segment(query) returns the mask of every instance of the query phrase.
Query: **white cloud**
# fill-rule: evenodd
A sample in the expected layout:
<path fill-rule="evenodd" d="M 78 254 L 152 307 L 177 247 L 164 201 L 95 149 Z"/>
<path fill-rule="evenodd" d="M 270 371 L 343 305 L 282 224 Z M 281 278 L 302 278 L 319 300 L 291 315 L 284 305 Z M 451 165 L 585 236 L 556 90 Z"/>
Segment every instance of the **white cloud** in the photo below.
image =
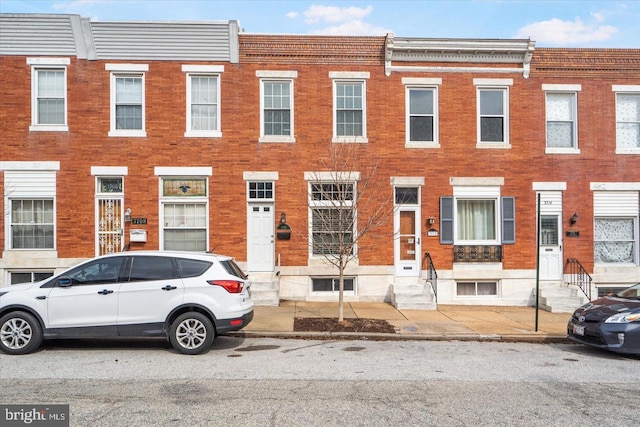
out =
<path fill-rule="evenodd" d="M 292 11 L 290 12 L 288 12 L 285 16 L 292 19 L 296 19 L 298 16 L 299 15 L 298 12 Z"/>
<path fill-rule="evenodd" d="M 335 26 L 331 26 L 316 30 L 313 30 L 309 33 L 317 35 L 339 35 L 362 36 L 383 36 L 393 31 L 365 23 L 359 20 L 353 20 Z"/>
<path fill-rule="evenodd" d="M 565 21 L 555 18 L 550 20 L 533 23 L 522 27 L 516 34 L 516 38 L 530 38 L 538 43 L 550 45 L 560 45 L 567 46 L 608 40 L 619 30 L 615 27 L 610 25 L 602 25 L 601 15 L 597 15 L 598 24 L 586 24 L 579 17 L 572 21 Z"/>
<path fill-rule="evenodd" d="M 334 23 L 357 20 L 358 21 L 372 12 L 373 8 L 372 6 L 367 6 L 366 8 L 350 7 L 343 8 L 334 6 L 311 5 L 303 14 L 306 18 L 306 23 L 314 23 L 319 22 Z"/>

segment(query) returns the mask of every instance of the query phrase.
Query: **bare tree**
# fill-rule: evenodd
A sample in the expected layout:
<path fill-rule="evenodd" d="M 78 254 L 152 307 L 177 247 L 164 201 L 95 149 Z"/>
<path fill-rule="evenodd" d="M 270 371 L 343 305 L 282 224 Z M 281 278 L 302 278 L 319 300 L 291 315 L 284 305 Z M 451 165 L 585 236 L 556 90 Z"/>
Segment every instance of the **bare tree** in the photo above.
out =
<path fill-rule="evenodd" d="M 320 160 L 321 171 L 311 172 L 307 178 L 310 182 L 309 206 L 311 213 L 311 237 L 309 242 L 313 254 L 322 256 L 327 263 L 337 268 L 339 276 L 338 322 L 344 321 L 344 287 L 345 271 L 349 263 L 357 257 L 358 244 L 362 242 L 363 237 L 370 235 L 393 217 L 394 211 L 393 196 L 391 191 L 386 195 L 375 180 L 378 170 L 378 162 L 364 162 L 359 154 L 360 146 L 349 144 L 332 144 L 329 157 L 324 161 Z"/>

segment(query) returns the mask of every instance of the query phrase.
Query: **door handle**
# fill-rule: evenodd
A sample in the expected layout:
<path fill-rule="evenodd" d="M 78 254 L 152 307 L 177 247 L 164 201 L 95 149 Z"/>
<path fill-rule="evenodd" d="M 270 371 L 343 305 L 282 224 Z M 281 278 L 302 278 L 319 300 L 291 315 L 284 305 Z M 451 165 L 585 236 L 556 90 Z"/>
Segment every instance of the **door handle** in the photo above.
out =
<path fill-rule="evenodd" d="M 105 295 L 110 294 L 114 292 L 113 290 L 104 289 L 100 291 L 98 291 L 98 294 Z"/>
<path fill-rule="evenodd" d="M 175 286 L 174 286 L 167 285 L 163 287 L 160 289 L 167 291 L 174 290 L 178 288 Z"/>

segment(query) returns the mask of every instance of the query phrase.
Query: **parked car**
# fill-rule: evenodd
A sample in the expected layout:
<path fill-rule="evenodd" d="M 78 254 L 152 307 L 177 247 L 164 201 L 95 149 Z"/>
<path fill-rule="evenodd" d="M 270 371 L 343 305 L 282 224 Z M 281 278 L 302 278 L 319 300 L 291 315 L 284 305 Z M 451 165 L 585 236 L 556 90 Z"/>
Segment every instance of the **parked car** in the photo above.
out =
<path fill-rule="evenodd" d="M 253 318 L 253 303 L 250 297 L 247 277 L 231 257 L 205 253 L 150 251 L 132 251 L 97 257 L 40 282 L 0 288 L 0 349 L 9 354 L 27 354 L 39 348 L 44 339 L 73 338 L 151 337 L 165 336 L 177 351 L 186 354 L 199 354 L 208 350 L 216 335 L 245 327 Z"/>
<path fill-rule="evenodd" d="M 574 312 L 568 324 L 568 335 L 573 341 L 621 353 L 640 355 L 640 283 L 611 295 L 595 300 L 584 305 Z"/>

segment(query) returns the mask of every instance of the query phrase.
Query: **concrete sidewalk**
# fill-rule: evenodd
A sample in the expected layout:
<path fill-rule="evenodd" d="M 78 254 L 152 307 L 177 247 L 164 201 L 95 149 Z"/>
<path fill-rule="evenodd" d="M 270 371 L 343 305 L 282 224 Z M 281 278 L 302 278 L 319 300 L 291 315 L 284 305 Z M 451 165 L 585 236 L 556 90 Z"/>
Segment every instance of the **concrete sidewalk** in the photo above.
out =
<path fill-rule="evenodd" d="M 552 313 L 542 310 L 538 310 L 538 328 L 536 332 L 536 312 L 535 307 L 438 305 L 437 310 L 399 310 L 390 304 L 377 302 L 365 303 L 344 302 L 344 318 L 365 318 L 386 320 L 395 327 L 396 334 L 317 332 L 294 332 L 294 318 L 325 317 L 338 318 L 338 302 L 315 302 L 281 301 L 280 307 L 256 306 L 254 310 L 254 319 L 248 326 L 233 335 L 254 336 L 271 336 L 315 338 L 365 337 L 369 339 L 408 339 L 513 341 L 536 342 L 567 342 L 566 326 L 571 313 Z"/>

